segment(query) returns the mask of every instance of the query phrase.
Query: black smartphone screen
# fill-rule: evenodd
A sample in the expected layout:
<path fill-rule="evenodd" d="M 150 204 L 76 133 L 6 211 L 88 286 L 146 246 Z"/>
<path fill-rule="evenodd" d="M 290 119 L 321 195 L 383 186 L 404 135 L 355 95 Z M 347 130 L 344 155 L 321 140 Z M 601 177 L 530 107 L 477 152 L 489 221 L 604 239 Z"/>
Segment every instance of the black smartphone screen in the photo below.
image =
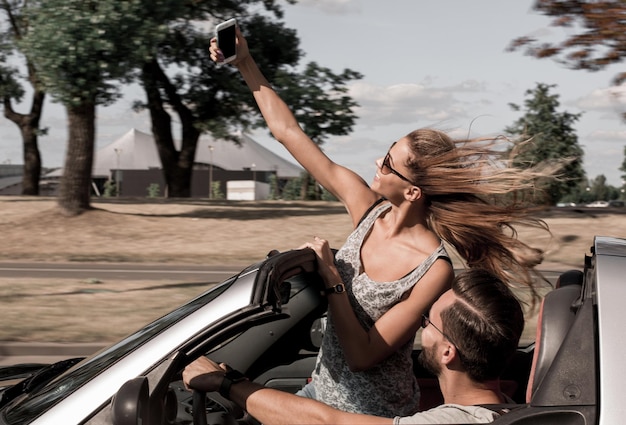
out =
<path fill-rule="evenodd" d="M 235 56 L 236 52 L 236 25 L 232 25 L 222 29 L 218 33 L 218 41 L 219 47 L 223 54 L 225 58 Z"/>

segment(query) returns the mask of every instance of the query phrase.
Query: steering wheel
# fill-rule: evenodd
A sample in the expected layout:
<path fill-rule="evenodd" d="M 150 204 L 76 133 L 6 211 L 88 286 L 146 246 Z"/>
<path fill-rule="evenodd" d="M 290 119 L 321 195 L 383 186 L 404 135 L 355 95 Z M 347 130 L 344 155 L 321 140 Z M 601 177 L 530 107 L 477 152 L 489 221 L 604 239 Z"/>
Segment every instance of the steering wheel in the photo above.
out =
<path fill-rule="evenodd" d="M 224 398 L 218 393 L 212 393 L 210 400 L 215 404 L 219 406 L 219 409 L 207 412 L 207 403 L 206 405 L 207 396 L 206 392 L 194 390 L 192 397 L 193 425 L 207 425 L 207 415 L 211 416 L 211 424 L 232 425 L 237 424 L 237 420 L 242 418 L 246 415 L 244 410 L 232 401 Z"/>

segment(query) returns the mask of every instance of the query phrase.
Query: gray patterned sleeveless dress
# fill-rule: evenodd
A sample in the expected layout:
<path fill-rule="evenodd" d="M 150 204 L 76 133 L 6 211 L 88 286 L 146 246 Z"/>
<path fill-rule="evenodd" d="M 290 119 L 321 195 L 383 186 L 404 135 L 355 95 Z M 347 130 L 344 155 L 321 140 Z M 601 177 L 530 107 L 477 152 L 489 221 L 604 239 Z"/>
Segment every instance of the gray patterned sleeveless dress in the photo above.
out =
<path fill-rule="evenodd" d="M 333 325 L 333 321 L 329 310 L 327 323 L 321 347 L 312 376 L 312 383 L 315 393 L 315 398 L 340 410 L 386 417 L 407 416 L 417 412 L 419 405 L 419 389 L 413 373 L 413 364 L 411 356 L 414 338 L 402 345 L 399 350 L 377 365 L 365 371 L 351 373 L 344 357 L 343 352 Z M 353 310 L 364 329 L 369 330 L 380 317 L 401 300 L 406 291 L 412 288 L 438 258 L 449 258 L 443 244 L 415 269 L 399 280 L 388 282 L 376 282 L 370 279 L 366 273 L 361 273 L 360 251 L 363 242 L 375 221 L 380 215 L 390 209 L 390 205 L 385 203 L 372 210 L 350 235 L 344 245 L 336 254 L 335 262 L 346 288 Z"/>

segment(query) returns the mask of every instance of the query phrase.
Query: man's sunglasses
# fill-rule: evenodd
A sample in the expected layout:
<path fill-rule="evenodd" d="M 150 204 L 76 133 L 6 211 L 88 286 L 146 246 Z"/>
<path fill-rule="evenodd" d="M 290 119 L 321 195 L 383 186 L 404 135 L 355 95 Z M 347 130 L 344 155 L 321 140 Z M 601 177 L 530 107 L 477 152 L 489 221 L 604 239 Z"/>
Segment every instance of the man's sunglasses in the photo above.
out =
<path fill-rule="evenodd" d="M 429 317 L 424 314 L 422 314 L 421 323 L 421 327 L 425 329 L 428 325 L 432 325 L 433 328 L 440 333 L 440 334 L 454 345 L 460 354 L 460 350 L 458 349 L 458 345 L 448 336 L 441 330 L 430 321 Z"/>

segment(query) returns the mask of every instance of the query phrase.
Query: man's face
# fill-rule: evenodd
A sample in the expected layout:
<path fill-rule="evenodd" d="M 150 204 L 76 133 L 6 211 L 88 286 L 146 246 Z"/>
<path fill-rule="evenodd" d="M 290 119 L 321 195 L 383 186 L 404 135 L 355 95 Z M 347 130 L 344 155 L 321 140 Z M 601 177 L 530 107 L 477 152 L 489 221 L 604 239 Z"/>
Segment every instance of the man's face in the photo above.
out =
<path fill-rule="evenodd" d="M 454 303 L 455 297 L 452 290 L 448 290 L 433 304 L 428 316 L 431 323 L 423 329 L 421 335 L 422 351 L 417 359 L 423 367 L 435 376 L 439 376 L 442 366 L 438 357 L 438 349 L 439 345 L 445 342 L 445 338 L 439 330 L 445 331 L 442 327 L 441 312 L 450 305 Z"/>
<path fill-rule="evenodd" d="M 433 347 L 428 347 L 422 346 L 422 350 L 419 355 L 418 358 L 419 363 L 429 372 L 438 377 L 441 371 L 441 364 L 437 361 L 436 356 L 436 349 Z"/>

